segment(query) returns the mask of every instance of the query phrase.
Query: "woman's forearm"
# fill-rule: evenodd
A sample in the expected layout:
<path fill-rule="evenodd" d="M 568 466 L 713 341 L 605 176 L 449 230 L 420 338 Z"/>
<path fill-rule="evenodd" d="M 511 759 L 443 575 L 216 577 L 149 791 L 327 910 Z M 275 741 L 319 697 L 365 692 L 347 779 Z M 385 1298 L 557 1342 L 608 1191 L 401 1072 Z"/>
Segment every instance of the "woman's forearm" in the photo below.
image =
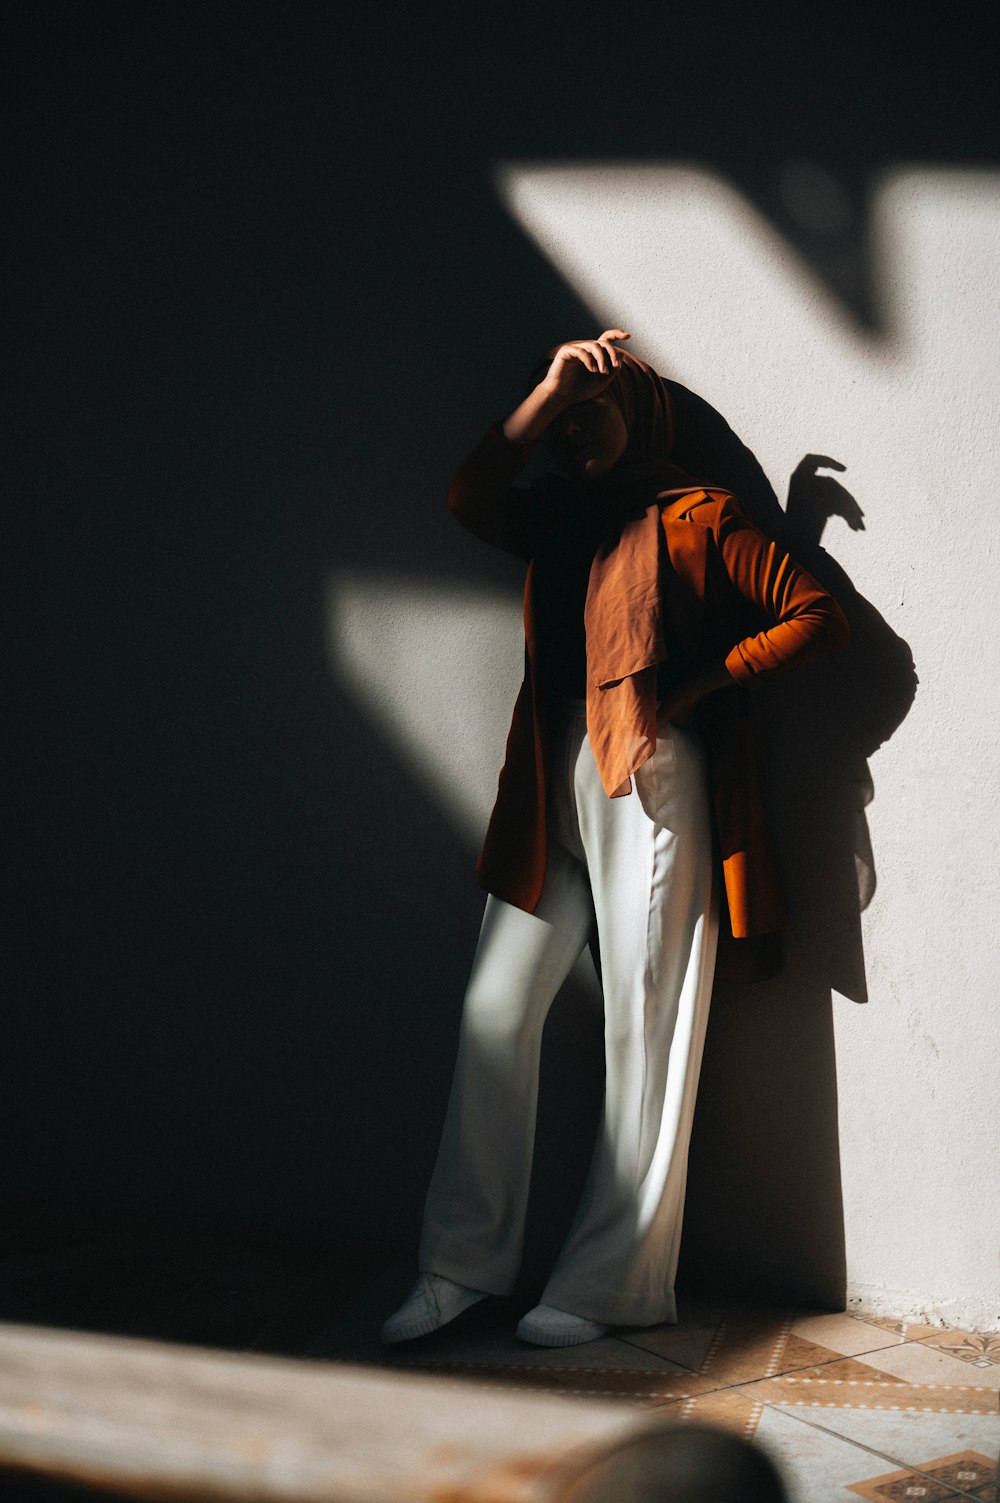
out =
<path fill-rule="evenodd" d="M 775 624 L 736 643 L 725 659 L 725 666 L 736 682 L 745 683 L 759 676 L 805 664 L 815 658 L 844 646 L 851 636 L 847 617 L 832 596 L 775 541 L 767 537 L 756 528 L 733 497 L 726 502 L 719 534 L 721 555 L 730 579 L 742 595 Z"/>
<path fill-rule="evenodd" d="M 533 442 L 540 438 L 554 418 L 570 404 L 566 391 L 560 391 L 543 379 L 507 418 L 502 425 L 504 436 L 512 442 L 523 443 Z"/>

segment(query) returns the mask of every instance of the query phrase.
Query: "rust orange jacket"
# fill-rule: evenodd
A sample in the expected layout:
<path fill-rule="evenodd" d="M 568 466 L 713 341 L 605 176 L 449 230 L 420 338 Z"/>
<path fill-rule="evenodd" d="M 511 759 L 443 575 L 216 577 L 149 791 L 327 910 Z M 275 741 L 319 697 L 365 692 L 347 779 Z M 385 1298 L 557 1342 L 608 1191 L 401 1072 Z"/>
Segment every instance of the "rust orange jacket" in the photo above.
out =
<path fill-rule="evenodd" d="M 763 676 L 802 664 L 847 642 L 849 631 L 845 616 L 832 597 L 777 544 L 755 527 L 731 492 L 693 486 L 659 494 L 649 505 L 628 515 L 598 549 L 590 573 L 585 607 L 588 735 L 607 795 L 628 795 L 631 775 L 656 748 L 656 680 L 674 649 L 688 667 L 722 660 L 737 686 L 751 686 Z M 547 719 L 545 686 L 539 683 L 533 592 L 534 558 L 571 523 L 572 487 L 558 477 L 545 475 L 526 488 L 512 485 L 534 445 L 509 442 L 496 422 L 452 478 L 448 499 L 450 512 L 475 535 L 528 561 L 524 597 L 525 677 L 515 705 L 494 809 L 477 867 L 479 885 L 523 910 L 533 911 L 541 893 L 547 859 Z M 706 741 L 715 833 L 724 879 L 724 934 L 740 940 L 772 934 L 783 926 L 786 914 L 761 796 L 751 693 L 736 686 L 707 696 L 698 706 L 698 725 Z"/>

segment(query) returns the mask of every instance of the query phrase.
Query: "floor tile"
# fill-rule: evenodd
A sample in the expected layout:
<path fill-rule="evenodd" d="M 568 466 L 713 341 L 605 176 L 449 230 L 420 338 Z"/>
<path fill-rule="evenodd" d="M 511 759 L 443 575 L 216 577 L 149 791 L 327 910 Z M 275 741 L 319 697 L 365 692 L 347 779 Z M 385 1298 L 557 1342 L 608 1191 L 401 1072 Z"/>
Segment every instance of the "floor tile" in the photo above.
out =
<path fill-rule="evenodd" d="M 725 1309 L 721 1304 L 686 1302 L 680 1306 L 678 1324 L 645 1327 L 621 1328 L 617 1333 L 620 1339 L 643 1350 L 655 1353 L 695 1372 L 699 1371 L 714 1340 Z"/>
<path fill-rule="evenodd" d="M 656 1355 L 644 1352 L 612 1337 L 568 1347 L 543 1348 L 521 1342 L 509 1328 L 475 1337 L 471 1334 L 465 1339 L 444 1330 L 419 1342 L 402 1343 L 392 1351 L 386 1350 L 386 1360 L 406 1365 L 468 1365 L 483 1364 L 525 1367 L 549 1366 L 606 1370 L 667 1371 L 680 1375 L 690 1376 L 687 1370 Z"/>
<path fill-rule="evenodd" d="M 899 1336 L 859 1320 L 845 1312 L 803 1316 L 793 1321 L 791 1335 L 810 1341 L 844 1356 L 855 1356 L 899 1343 Z"/>
<path fill-rule="evenodd" d="M 464 1377 L 479 1384 L 521 1388 L 541 1392 L 600 1398 L 622 1398 L 636 1404 L 654 1406 L 693 1399 L 702 1389 L 711 1390 L 711 1381 L 685 1371 L 678 1374 L 666 1369 L 637 1370 L 562 1366 L 554 1364 L 489 1364 L 485 1363 L 425 1364 L 411 1363 L 398 1370 L 413 1371 L 417 1366 L 425 1373 L 449 1377 Z"/>
<path fill-rule="evenodd" d="M 991 1368 L 1000 1368 L 1000 1333 L 981 1334 L 952 1330 L 942 1330 L 931 1337 L 921 1338 L 921 1344 L 939 1349 L 957 1360 L 963 1361 L 976 1370 Z"/>
<path fill-rule="evenodd" d="M 968 1451 L 996 1460 L 1000 1437 L 1000 1414 L 927 1413 L 916 1409 L 904 1412 L 875 1411 L 862 1408 L 816 1407 L 804 1412 L 786 1408 L 780 1405 L 766 1405 L 765 1413 L 781 1412 L 885 1457 L 885 1466 L 872 1469 L 871 1476 L 900 1467 L 930 1469 L 943 1458 Z M 966 1485 L 957 1481 L 949 1484 L 961 1492 Z"/>
<path fill-rule="evenodd" d="M 869 1354 L 863 1353 L 856 1357 L 829 1346 L 810 1340 L 791 1331 L 777 1361 L 772 1364 L 772 1371 L 776 1373 L 798 1371 L 855 1361 L 867 1363 L 873 1360 Z"/>
<path fill-rule="evenodd" d="M 851 1318 L 895 1336 L 899 1342 L 918 1341 L 937 1335 L 943 1334 L 942 1328 L 930 1326 L 890 1317 L 852 1315 Z"/>
<path fill-rule="evenodd" d="M 878 1370 L 865 1358 L 839 1358 L 824 1363 L 783 1372 L 769 1380 L 776 1391 L 791 1392 L 820 1388 L 905 1386 L 905 1380 Z"/>
<path fill-rule="evenodd" d="M 990 1365 L 984 1368 L 973 1366 L 949 1353 L 946 1349 L 920 1342 L 911 1342 L 871 1354 L 867 1359 L 873 1367 L 911 1382 L 987 1388 L 1000 1392 L 1000 1365 Z"/>
<path fill-rule="evenodd" d="M 665 1405 L 665 1413 L 684 1421 L 716 1425 L 739 1434 L 748 1439 L 753 1438 L 763 1411 L 763 1400 L 752 1392 L 753 1384 L 746 1388 L 727 1388 L 701 1394 L 694 1394 Z"/>
<path fill-rule="evenodd" d="M 763 1313 L 729 1314 L 720 1322 L 714 1339 L 698 1371 L 723 1383 L 744 1383 L 786 1371 L 839 1360 L 840 1353 L 793 1334 L 794 1314 L 783 1312 Z"/>
<path fill-rule="evenodd" d="M 787 1483 L 792 1503 L 848 1503 L 855 1495 L 847 1490 L 894 1469 L 892 1463 L 833 1432 L 765 1405 L 756 1429 L 755 1439 L 775 1461 Z M 905 1503 L 938 1503 L 931 1499 L 914 1497 Z M 941 1494 L 942 1499 L 959 1497 L 952 1489 Z M 894 1503 L 891 1495 L 878 1503 Z"/>
<path fill-rule="evenodd" d="M 988 1457 L 968 1450 L 929 1460 L 918 1469 L 907 1467 L 889 1472 L 852 1486 L 849 1490 L 868 1503 L 886 1503 L 886 1499 L 907 1498 L 919 1499 L 923 1503 L 942 1503 L 948 1499 L 967 1499 L 986 1500 L 995 1496 L 997 1468 Z"/>
<path fill-rule="evenodd" d="M 375 1342 L 339 1351 L 335 1359 L 448 1376 L 463 1376 L 477 1382 L 528 1387 L 534 1390 L 622 1397 L 638 1403 L 658 1403 L 684 1399 L 715 1389 L 716 1383 L 652 1353 L 644 1352 L 612 1337 L 572 1347 L 545 1349 L 521 1343 L 509 1328 L 453 1334 L 450 1327 L 430 1337 L 388 1349 Z"/>
<path fill-rule="evenodd" d="M 763 1380 L 753 1387 L 760 1390 L 766 1402 L 797 1408 L 834 1407 L 847 1409 L 856 1408 L 881 1411 L 909 1411 L 921 1413 L 976 1414 L 994 1417 L 998 1414 L 996 1393 L 988 1389 L 960 1388 L 949 1385 L 911 1384 L 890 1376 L 856 1379 L 831 1378 L 826 1376 L 805 1377 L 798 1374 Z"/>
<path fill-rule="evenodd" d="M 678 1325 L 619 1331 L 620 1338 L 724 1382 L 746 1382 L 768 1375 L 835 1362 L 852 1353 L 862 1353 L 894 1343 L 891 1336 L 841 1314 L 799 1315 L 789 1312 L 728 1311 L 719 1309 Z"/>

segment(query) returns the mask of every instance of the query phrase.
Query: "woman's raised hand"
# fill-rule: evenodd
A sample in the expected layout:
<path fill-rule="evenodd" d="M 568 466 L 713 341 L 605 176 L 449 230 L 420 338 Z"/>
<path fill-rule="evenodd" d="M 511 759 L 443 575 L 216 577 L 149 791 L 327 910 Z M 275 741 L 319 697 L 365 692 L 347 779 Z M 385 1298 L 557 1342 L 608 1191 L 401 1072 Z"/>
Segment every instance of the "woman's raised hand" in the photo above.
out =
<path fill-rule="evenodd" d="M 628 340 L 629 333 L 619 329 L 606 330 L 597 340 L 572 341 L 559 346 L 545 375 L 502 425 L 504 435 L 513 442 L 528 443 L 540 438 L 555 418 L 567 408 L 600 394 L 610 383 L 622 362 L 613 341 Z"/>
<path fill-rule="evenodd" d="M 613 342 L 630 339 L 630 333 L 620 329 L 605 330 L 596 340 L 582 340 L 567 342 L 559 347 L 541 384 L 563 401 L 574 403 L 597 395 L 607 387 L 621 364 L 619 353 Z"/>

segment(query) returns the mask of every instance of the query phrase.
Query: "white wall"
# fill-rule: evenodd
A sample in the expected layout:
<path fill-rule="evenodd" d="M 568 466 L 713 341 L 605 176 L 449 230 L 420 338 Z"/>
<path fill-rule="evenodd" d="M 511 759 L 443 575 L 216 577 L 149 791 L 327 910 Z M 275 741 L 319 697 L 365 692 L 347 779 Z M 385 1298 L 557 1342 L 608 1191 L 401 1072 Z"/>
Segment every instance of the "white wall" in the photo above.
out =
<path fill-rule="evenodd" d="M 870 233 L 883 328 L 865 332 L 736 190 L 694 166 L 507 166 L 497 172 L 497 190 L 513 216 L 594 311 L 596 325 L 629 328 L 633 350 L 712 401 L 754 450 L 783 500 L 791 471 L 807 452 L 846 464 L 840 479 L 866 515 L 863 531 L 831 519 L 823 544 L 890 628 L 911 647 L 920 687 L 905 719 L 869 758 L 875 797 L 866 811 L 878 886 L 861 920 L 868 1005 L 857 1006 L 864 987 L 834 961 L 836 1070 L 849 1308 L 1000 1329 L 1000 1140 L 997 841 L 1000 836 L 1000 785 L 995 748 L 1000 702 L 995 602 L 1000 554 L 997 405 L 1000 334 L 1000 176 L 913 168 L 887 173 L 872 198 Z M 340 576 L 330 581 L 330 662 L 390 731 L 474 846 L 491 802 L 521 656 L 519 623 L 508 596 L 439 597 L 433 588 Z M 447 665 L 483 663 L 473 717 L 456 715 Z M 848 949 L 857 914 L 832 920 L 831 947 Z"/>

